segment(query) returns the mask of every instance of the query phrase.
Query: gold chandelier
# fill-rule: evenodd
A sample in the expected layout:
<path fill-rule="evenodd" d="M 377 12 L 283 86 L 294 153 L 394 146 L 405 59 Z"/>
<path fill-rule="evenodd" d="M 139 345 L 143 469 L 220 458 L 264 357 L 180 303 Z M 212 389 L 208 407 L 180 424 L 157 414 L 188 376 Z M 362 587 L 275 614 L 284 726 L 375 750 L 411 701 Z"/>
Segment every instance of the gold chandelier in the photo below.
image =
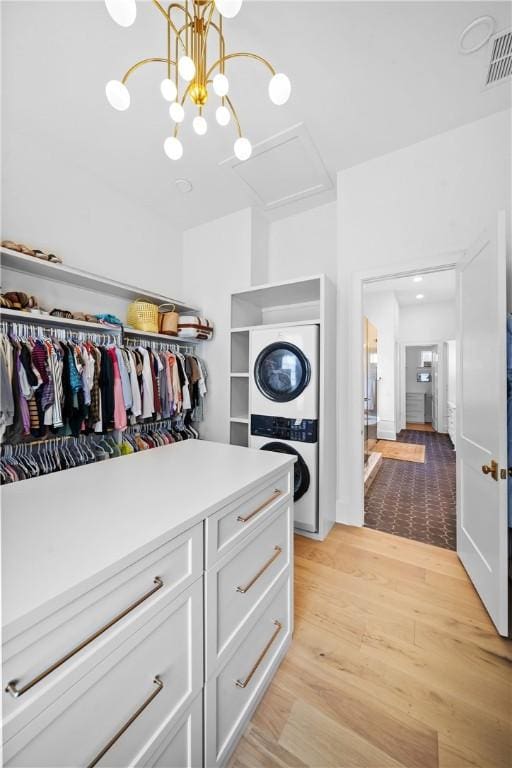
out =
<path fill-rule="evenodd" d="M 186 0 L 181 3 L 173 2 L 166 8 L 157 0 L 151 1 L 165 19 L 167 56 L 147 58 L 137 62 L 127 70 L 122 79 L 109 81 L 106 86 L 106 97 L 113 108 L 124 112 L 130 105 L 130 94 L 126 84 L 131 75 L 140 68 L 150 63 L 163 63 L 166 67 L 166 76 L 161 82 L 160 88 L 163 98 L 170 103 L 169 114 L 174 123 L 173 133 L 164 141 L 164 151 L 171 160 L 179 160 L 183 154 L 183 146 L 178 137 L 179 128 L 185 117 L 187 103 L 190 102 L 197 111 L 192 123 L 194 131 L 199 135 L 204 135 L 209 127 L 202 111 L 211 96 L 211 90 L 220 100 L 216 110 L 216 121 L 221 126 L 227 126 L 233 118 L 238 136 L 234 144 L 234 155 L 241 161 L 247 160 L 252 154 L 252 146 L 247 137 L 243 135 L 239 118 L 229 94 L 230 85 L 226 72 L 226 63 L 237 58 L 251 58 L 263 64 L 272 73 L 268 88 L 270 100 L 277 105 L 286 104 L 292 91 L 290 81 L 285 74 L 277 72 L 270 62 L 258 54 L 247 52 L 227 53 L 223 27 L 223 18 L 234 18 L 241 8 L 242 0 Z M 136 18 L 136 0 L 105 0 L 107 10 L 115 22 L 124 27 L 131 26 Z"/>

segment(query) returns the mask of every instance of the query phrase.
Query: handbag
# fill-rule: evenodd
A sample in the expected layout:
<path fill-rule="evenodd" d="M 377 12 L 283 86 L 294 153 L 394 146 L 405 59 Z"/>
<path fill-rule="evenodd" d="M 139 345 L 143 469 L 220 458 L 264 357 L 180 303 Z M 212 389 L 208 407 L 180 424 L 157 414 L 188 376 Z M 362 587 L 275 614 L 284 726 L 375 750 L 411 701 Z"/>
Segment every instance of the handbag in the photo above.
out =
<path fill-rule="evenodd" d="M 180 314 L 178 326 L 178 337 L 188 339 L 211 340 L 213 333 L 213 324 L 205 317 L 181 315 Z"/>
<path fill-rule="evenodd" d="M 178 336 L 178 328 L 179 314 L 175 310 L 175 305 L 166 303 L 159 306 L 159 331 L 161 334 L 173 336 Z M 164 307 L 171 307 L 171 309 L 162 311 Z"/>

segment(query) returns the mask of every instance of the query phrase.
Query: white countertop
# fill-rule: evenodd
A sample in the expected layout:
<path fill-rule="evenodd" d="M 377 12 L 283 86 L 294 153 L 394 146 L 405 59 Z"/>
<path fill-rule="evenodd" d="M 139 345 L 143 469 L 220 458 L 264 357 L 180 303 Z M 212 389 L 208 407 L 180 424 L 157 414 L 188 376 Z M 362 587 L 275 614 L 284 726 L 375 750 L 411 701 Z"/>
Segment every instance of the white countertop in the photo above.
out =
<path fill-rule="evenodd" d="M 2 624 L 7 637 L 27 618 L 79 585 L 91 582 L 136 554 L 141 556 L 195 524 L 283 468 L 287 468 L 294 462 L 294 456 L 202 441 L 190 440 L 5 486 L 2 490 Z"/>

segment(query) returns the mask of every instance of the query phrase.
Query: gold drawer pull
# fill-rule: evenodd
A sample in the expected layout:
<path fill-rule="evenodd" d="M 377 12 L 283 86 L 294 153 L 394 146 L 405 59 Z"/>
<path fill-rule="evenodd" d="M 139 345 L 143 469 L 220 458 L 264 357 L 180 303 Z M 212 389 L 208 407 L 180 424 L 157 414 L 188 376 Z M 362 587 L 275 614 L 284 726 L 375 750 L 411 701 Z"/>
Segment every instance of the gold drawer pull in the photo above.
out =
<path fill-rule="evenodd" d="M 164 686 L 162 681 L 157 675 L 152 682 L 158 687 L 152 693 L 121 728 L 116 733 L 105 746 L 87 766 L 87 768 L 94 768 L 109 750 L 156 697 L 162 690 Z"/>
<path fill-rule="evenodd" d="M 246 523 L 250 520 L 276 499 L 282 495 L 282 490 L 276 489 L 271 496 L 246 517 L 238 516 L 237 519 L 238 522 Z"/>
<path fill-rule="evenodd" d="M 274 620 L 273 624 L 277 627 L 272 636 L 264 648 L 245 680 L 236 680 L 236 686 L 240 688 L 245 688 L 247 687 L 258 668 L 273 643 L 282 629 L 282 623 L 277 620 Z"/>
<path fill-rule="evenodd" d="M 239 593 L 245 594 L 272 564 L 275 560 L 279 557 L 283 550 L 280 546 L 276 545 L 274 548 L 275 553 L 273 555 L 260 569 L 252 579 L 244 586 L 238 586 L 235 590 Z"/>
<path fill-rule="evenodd" d="M 18 680 L 11 680 L 6 686 L 5 691 L 15 698 L 18 698 L 46 677 L 109 629 L 164 586 L 162 579 L 156 576 L 153 581 L 156 586 L 137 600 L 99 629 L 75 647 L 53 664 L 27 683 L 22 688 L 17 688 Z"/>

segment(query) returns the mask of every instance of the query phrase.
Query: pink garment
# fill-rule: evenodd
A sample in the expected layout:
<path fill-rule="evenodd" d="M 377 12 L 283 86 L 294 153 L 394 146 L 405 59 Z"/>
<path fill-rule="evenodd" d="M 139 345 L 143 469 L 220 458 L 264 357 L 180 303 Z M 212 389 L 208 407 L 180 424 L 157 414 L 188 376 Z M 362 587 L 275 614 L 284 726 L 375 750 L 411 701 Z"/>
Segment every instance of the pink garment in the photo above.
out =
<path fill-rule="evenodd" d="M 171 366 L 175 359 L 168 351 L 165 355 L 166 364 L 165 369 L 169 401 L 170 411 L 171 415 L 174 414 L 174 395 L 172 379 L 172 375 Z"/>
<path fill-rule="evenodd" d="M 123 396 L 121 379 L 117 357 L 115 350 L 111 348 L 107 350 L 113 364 L 114 386 L 114 427 L 118 430 L 125 430 L 127 426 L 127 420 L 126 409 Z"/>

